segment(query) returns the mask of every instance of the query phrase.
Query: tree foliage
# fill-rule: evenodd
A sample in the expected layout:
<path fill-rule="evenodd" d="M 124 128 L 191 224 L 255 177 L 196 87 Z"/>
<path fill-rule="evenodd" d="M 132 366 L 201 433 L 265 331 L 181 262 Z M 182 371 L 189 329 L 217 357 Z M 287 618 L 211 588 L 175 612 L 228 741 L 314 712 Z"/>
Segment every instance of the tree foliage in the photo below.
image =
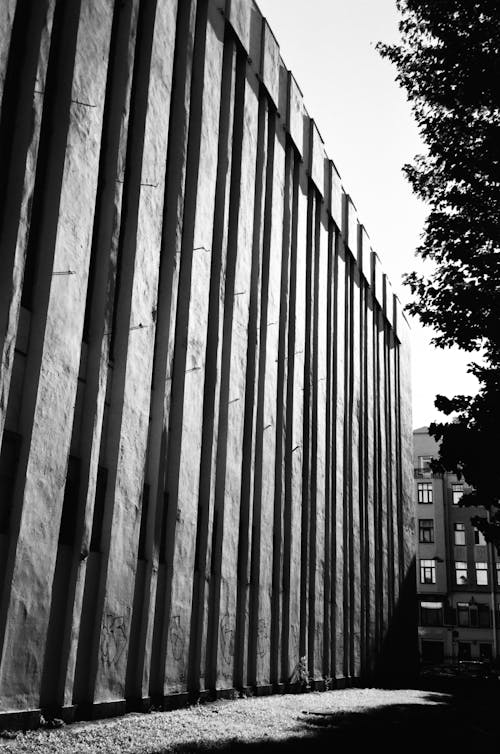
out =
<path fill-rule="evenodd" d="M 474 521 L 488 538 L 500 544 L 500 404 L 500 4 L 497 0 L 396 0 L 400 15 L 401 44 L 397 45 L 379 45 L 379 52 L 396 65 L 398 82 L 406 90 L 428 153 L 416 157 L 404 170 L 416 194 L 427 202 L 430 209 L 417 255 L 432 263 L 429 275 L 412 272 L 404 279 L 414 295 L 408 310 L 434 331 L 433 343 L 441 348 L 456 345 L 471 352 L 481 350 L 483 355 L 481 365 L 472 363 L 469 368 L 479 380 L 480 388 L 477 396 L 436 397 L 436 407 L 452 418 L 447 422 L 431 425 L 431 434 L 440 441 L 440 462 L 443 467 L 462 476 L 476 491 L 463 499 L 464 504 L 487 506 L 492 517 Z"/>

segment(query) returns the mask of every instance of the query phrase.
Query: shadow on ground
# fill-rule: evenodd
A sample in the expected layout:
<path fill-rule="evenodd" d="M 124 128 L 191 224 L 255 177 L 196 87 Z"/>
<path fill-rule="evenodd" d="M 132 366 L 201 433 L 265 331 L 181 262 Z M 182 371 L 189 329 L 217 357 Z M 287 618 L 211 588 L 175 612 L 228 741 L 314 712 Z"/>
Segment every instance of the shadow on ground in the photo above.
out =
<path fill-rule="evenodd" d="M 241 754 L 281 754 L 311 750 L 315 754 L 343 751 L 375 750 L 384 752 L 433 751 L 467 751 L 467 746 L 480 747 L 492 744 L 498 750 L 500 735 L 500 681 L 496 685 L 467 683 L 439 689 L 437 684 L 425 694 L 421 705 L 417 703 L 389 705 L 349 712 L 310 712 L 305 702 L 303 712 L 297 716 L 298 728 L 289 738 L 276 741 L 264 738 L 250 742 L 243 742 L 235 740 L 213 743 L 194 741 L 181 744 L 167 750 L 179 754 L 214 752 L 233 752 Z M 153 754 L 165 754 L 162 749 Z"/>

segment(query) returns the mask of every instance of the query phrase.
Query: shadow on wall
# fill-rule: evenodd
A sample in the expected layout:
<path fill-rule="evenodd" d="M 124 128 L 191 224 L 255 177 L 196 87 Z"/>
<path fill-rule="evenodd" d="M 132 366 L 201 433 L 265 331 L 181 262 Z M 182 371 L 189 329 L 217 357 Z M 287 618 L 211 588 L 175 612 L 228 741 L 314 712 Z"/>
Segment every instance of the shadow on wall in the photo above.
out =
<path fill-rule="evenodd" d="M 379 684 L 398 687 L 402 684 L 414 683 L 418 675 L 418 653 L 416 579 L 416 561 L 415 556 L 412 560 L 400 589 L 399 599 L 396 605 L 390 624 L 375 665 L 374 679 Z"/>

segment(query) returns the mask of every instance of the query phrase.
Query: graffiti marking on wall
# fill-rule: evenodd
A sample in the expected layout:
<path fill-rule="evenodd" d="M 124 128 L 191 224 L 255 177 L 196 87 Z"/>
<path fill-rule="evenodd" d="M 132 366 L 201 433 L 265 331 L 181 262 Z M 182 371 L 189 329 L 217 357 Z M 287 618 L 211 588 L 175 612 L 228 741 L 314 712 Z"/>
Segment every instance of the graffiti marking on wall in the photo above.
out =
<path fill-rule="evenodd" d="M 125 649 L 127 642 L 127 638 L 125 617 L 116 615 L 109 613 L 105 613 L 103 617 L 101 635 L 100 651 L 103 664 L 108 667 L 114 666 L 116 667 Z"/>
<path fill-rule="evenodd" d="M 180 614 L 172 617 L 170 629 L 170 642 L 172 655 L 177 662 L 183 660 L 185 644 L 185 631 L 181 624 Z"/>
<path fill-rule="evenodd" d="M 220 645 L 222 657 L 226 665 L 232 664 L 234 656 L 235 642 L 234 617 L 227 613 L 222 618 L 220 622 Z"/>
<path fill-rule="evenodd" d="M 258 619 L 257 636 L 257 652 L 258 656 L 262 657 L 265 655 L 268 643 L 268 638 L 267 621 L 263 618 Z"/>

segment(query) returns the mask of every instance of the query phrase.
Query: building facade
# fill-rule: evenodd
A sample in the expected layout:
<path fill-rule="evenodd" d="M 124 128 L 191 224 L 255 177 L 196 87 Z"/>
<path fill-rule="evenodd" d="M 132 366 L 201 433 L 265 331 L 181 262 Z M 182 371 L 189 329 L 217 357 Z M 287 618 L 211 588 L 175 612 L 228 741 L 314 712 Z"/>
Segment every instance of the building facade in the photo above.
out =
<path fill-rule="evenodd" d="M 0 201 L 0 727 L 8 727 L 8 715 L 54 710 L 62 717 L 108 714 L 239 689 L 281 690 L 303 656 L 314 686 L 347 684 L 383 670 L 406 670 L 413 662 L 412 614 L 405 608 L 414 589 L 409 343 L 407 323 L 363 228 L 269 27 L 252 0 L 39 0 L 9 0 L 0 10 L 0 174 L 8 179 Z"/>
<path fill-rule="evenodd" d="M 459 506 L 461 496 L 469 490 L 462 480 L 447 472 L 434 473 L 430 470 L 429 461 L 438 456 L 438 445 L 428 433 L 427 426 L 414 430 L 414 459 L 416 526 L 418 541 L 417 589 L 419 606 L 419 649 L 421 661 L 425 664 L 456 664 L 460 661 L 480 661 L 491 663 L 498 658 L 498 625 L 500 594 L 500 561 L 494 548 L 471 523 L 471 516 L 486 515 L 485 509 Z"/>

